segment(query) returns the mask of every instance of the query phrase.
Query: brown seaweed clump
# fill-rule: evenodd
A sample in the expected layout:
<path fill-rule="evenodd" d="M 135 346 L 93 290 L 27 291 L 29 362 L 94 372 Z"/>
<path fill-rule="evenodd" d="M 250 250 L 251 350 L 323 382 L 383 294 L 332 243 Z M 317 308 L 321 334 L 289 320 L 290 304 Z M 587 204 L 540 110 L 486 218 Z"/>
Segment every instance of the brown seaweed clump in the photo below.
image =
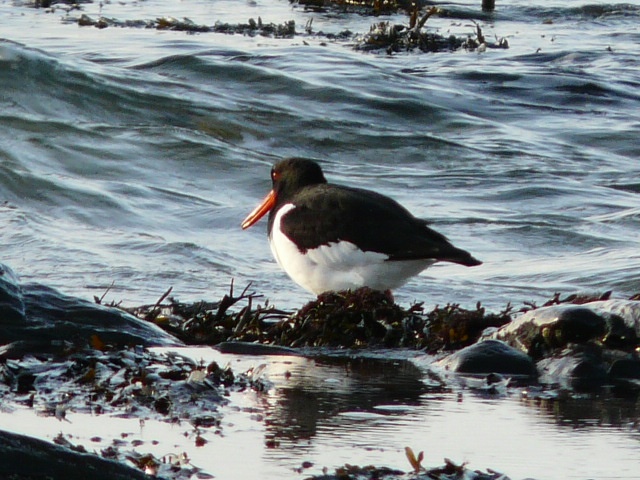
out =
<path fill-rule="evenodd" d="M 234 285 L 232 280 L 229 291 L 219 302 L 210 302 L 202 301 L 189 304 L 183 303 L 170 296 L 171 288 L 154 304 L 124 309 L 128 312 L 140 318 L 154 323 L 187 344 L 194 345 L 214 345 L 228 341 L 253 342 L 263 344 L 277 344 L 272 333 L 275 322 L 287 318 L 290 312 L 278 310 L 267 304 L 253 308 L 253 301 L 261 296 L 249 291 L 250 283 L 238 295 L 234 291 Z M 232 307 L 244 300 L 247 304 L 237 312 L 231 311 Z"/>
<path fill-rule="evenodd" d="M 322 346 L 352 348 L 359 348 L 367 346 L 382 346 L 387 347 L 408 346 L 409 341 L 405 324 L 412 319 L 413 311 L 402 309 L 385 293 L 365 287 L 353 291 L 327 292 L 319 295 L 317 299 L 308 303 L 292 316 L 283 329 L 282 338 L 287 345 L 292 347 L 307 346 Z"/>
<path fill-rule="evenodd" d="M 412 450 L 406 446 L 407 456 L 415 471 L 408 473 L 386 467 L 377 467 L 372 465 L 363 467 L 347 464 L 341 467 L 336 468 L 333 474 L 328 473 L 308 478 L 307 480 L 397 480 L 409 478 L 416 480 L 460 480 L 464 479 L 485 480 L 509 480 L 507 476 L 493 470 L 483 472 L 478 470 L 472 471 L 467 468 L 465 463 L 458 465 L 446 458 L 444 466 L 427 469 L 421 466 L 421 461 L 416 460 Z"/>
<path fill-rule="evenodd" d="M 345 10 L 364 10 L 364 14 L 378 15 L 403 10 L 407 13 L 408 22 L 395 24 L 389 21 L 377 22 L 371 26 L 369 32 L 359 35 L 355 35 L 355 49 L 363 51 L 385 51 L 389 54 L 406 51 L 437 52 L 457 50 L 463 48 L 469 50 L 483 50 L 489 48 L 509 48 L 508 42 L 504 37 L 494 42 L 487 40 L 477 22 L 471 20 L 475 27 L 473 33 L 465 36 L 448 35 L 444 36 L 424 28 L 427 21 L 432 15 L 448 13 L 434 6 L 423 11 L 418 3 L 389 0 L 348 0 L 334 1 L 314 0 L 299 0 L 306 8 L 323 9 L 328 6 Z M 212 25 L 198 24 L 187 18 L 160 17 L 152 20 L 122 20 L 101 16 L 96 18 L 83 14 L 78 17 L 66 17 L 64 21 L 68 23 L 75 23 L 83 27 L 91 26 L 102 29 L 110 27 L 133 28 L 179 31 L 191 34 L 206 33 L 240 34 L 250 36 L 262 36 L 276 38 L 292 38 L 302 35 L 320 37 L 331 39 L 346 40 L 354 37 L 353 33 L 349 29 L 339 33 L 312 32 L 312 18 L 307 24 L 303 32 L 296 31 L 295 22 L 291 20 L 280 23 L 264 23 L 259 16 L 256 20 L 251 18 L 245 23 L 234 24 L 218 22 Z"/>
<path fill-rule="evenodd" d="M 257 20 L 250 18 L 247 23 L 230 24 L 230 23 L 217 22 L 213 25 L 198 24 L 187 18 L 179 19 L 171 17 L 160 17 L 153 20 L 127 20 L 123 21 L 102 16 L 96 19 L 86 14 L 82 14 L 76 21 L 79 26 L 91 26 L 101 29 L 110 27 L 129 28 L 140 28 L 176 31 L 191 33 L 209 33 L 242 34 L 250 36 L 258 35 L 277 38 L 291 38 L 295 36 L 295 23 L 292 19 L 279 24 L 269 23 L 264 23 L 259 16 Z"/>
<path fill-rule="evenodd" d="M 424 315 L 422 303 L 415 303 L 406 310 L 394 303 L 388 294 L 364 287 L 354 291 L 324 293 L 300 309 L 288 322 L 288 328 L 281 336 L 285 345 L 293 347 L 306 346 L 323 346 L 349 348 L 375 347 L 424 349 L 430 352 L 458 349 L 476 342 L 485 328 L 502 326 L 511 320 L 507 310 L 499 314 L 487 314 L 478 302 L 475 310 L 467 310 L 454 303 L 441 307 L 437 306 L 430 312 Z"/>
<path fill-rule="evenodd" d="M 504 37 L 492 43 L 486 39 L 480 26 L 474 21 L 475 28 L 474 35 L 469 35 L 465 38 L 452 35 L 446 37 L 434 32 L 424 31 L 423 27 L 431 16 L 442 13 L 441 9 L 432 6 L 421 17 L 417 8 L 410 13 L 408 25 L 400 24 L 393 24 L 387 21 L 372 25 L 369 32 L 361 37 L 356 47 L 359 50 L 371 51 L 376 50 L 385 50 L 389 54 L 398 52 L 419 50 L 423 52 L 430 52 L 451 51 L 463 48 L 467 50 L 482 50 L 488 48 L 509 48 L 508 42 Z"/>
<path fill-rule="evenodd" d="M 253 303 L 259 296 L 245 288 L 239 295 L 234 294 L 233 286 L 220 302 L 199 302 L 187 305 L 170 298 L 168 304 L 162 304 L 168 292 L 154 305 L 139 307 L 128 311 L 141 318 L 154 322 L 187 344 L 199 344 L 216 345 L 224 342 L 235 341 L 286 347 L 383 348 L 400 348 L 425 349 L 430 352 L 458 349 L 476 342 L 485 328 L 501 326 L 510 321 L 510 307 L 497 314 L 489 313 L 478 303 L 475 309 L 467 310 L 456 304 L 448 304 L 443 307 L 436 306 L 431 312 L 424 314 L 423 303 L 416 303 L 405 309 L 393 302 L 391 295 L 364 287 L 353 291 L 329 292 L 322 294 L 294 313 L 279 310 L 267 305 L 253 308 Z M 235 313 L 230 308 L 242 301 L 248 304 Z"/>
<path fill-rule="evenodd" d="M 508 305 L 504 310 L 498 313 L 487 313 L 484 307 L 478 302 L 475 309 L 471 310 L 461 308 L 459 304 L 448 304 L 443 307 L 436 306 L 427 316 L 429 331 L 424 347 L 431 353 L 442 351 L 456 350 L 476 343 L 485 329 L 492 327 L 497 328 L 509 323 L 512 319 L 510 313 L 512 308 Z"/>

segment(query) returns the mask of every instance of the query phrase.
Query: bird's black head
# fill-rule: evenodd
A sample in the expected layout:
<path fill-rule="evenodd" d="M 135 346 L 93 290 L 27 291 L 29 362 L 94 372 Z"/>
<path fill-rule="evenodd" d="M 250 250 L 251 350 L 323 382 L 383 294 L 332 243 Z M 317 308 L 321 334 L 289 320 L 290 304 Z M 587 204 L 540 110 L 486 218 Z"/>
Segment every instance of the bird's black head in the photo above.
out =
<path fill-rule="evenodd" d="M 272 167 L 271 173 L 271 177 L 273 185 L 273 190 L 279 203 L 286 201 L 298 191 L 302 188 L 312 185 L 318 184 L 327 183 L 320 166 L 312 160 L 300 158 L 289 158 L 279 162 Z"/>
<path fill-rule="evenodd" d="M 292 158 L 281 161 L 272 167 L 271 174 L 273 188 L 260 204 L 245 218 L 241 225 L 243 229 L 247 229 L 261 219 L 265 214 L 269 213 L 269 231 L 273 220 L 275 211 L 282 205 L 289 201 L 293 196 L 303 188 L 309 186 L 326 183 L 326 180 L 319 165 L 313 161 L 307 159 L 297 158 Z"/>

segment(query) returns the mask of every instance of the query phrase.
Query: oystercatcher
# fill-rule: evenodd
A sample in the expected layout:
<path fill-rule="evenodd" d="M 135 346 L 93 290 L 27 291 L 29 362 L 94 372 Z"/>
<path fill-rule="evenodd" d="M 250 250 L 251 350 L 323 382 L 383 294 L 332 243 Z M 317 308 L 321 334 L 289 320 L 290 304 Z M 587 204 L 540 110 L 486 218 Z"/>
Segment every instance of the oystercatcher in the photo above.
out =
<path fill-rule="evenodd" d="M 482 263 L 466 251 L 455 247 L 441 234 L 428 227 L 426 221 L 417 218 L 393 199 L 372 191 L 327 183 L 320 166 L 309 159 L 291 158 L 278 162 L 271 170 L 272 189 L 260 205 L 253 210 L 242 223 L 242 229 L 249 228 L 269 212 L 268 233 L 271 250 L 278 263 L 296 283 L 317 295 L 325 292 L 360 288 L 364 286 L 383 291 L 399 287 L 437 261 L 446 261 L 468 266 L 476 266 Z"/>

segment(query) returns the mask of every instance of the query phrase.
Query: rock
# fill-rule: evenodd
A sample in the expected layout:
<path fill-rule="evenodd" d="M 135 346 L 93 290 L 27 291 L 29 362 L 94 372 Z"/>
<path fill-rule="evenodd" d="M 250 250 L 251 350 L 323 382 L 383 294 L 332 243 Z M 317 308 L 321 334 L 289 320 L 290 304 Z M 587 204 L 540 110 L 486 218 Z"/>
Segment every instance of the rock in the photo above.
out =
<path fill-rule="evenodd" d="M 598 301 L 584 304 L 606 319 L 609 326 L 610 335 L 618 336 L 624 331 L 626 336 L 625 343 L 633 343 L 640 344 L 638 340 L 640 337 L 640 301 L 636 300 L 625 300 L 613 299 L 615 300 Z"/>
<path fill-rule="evenodd" d="M 636 390 L 640 389 L 640 363 L 633 354 L 640 345 L 640 301 L 607 300 L 586 303 L 581 305 L 563 304 L 540 308 L 527 312 L 492 334 L 491 338 L 503 340 L 512 346 L 528 353 L 537 363 L 539 382 L 575 391 L 592 391 L 607 385 L 615 385 Z"/>
<path fill-rule="evenodd" d="M 613 362 L 610 367 L 608 373 L 609 379 L 612 385 L 616 388 L 618 393 L 625 392 L 631 393 L 635 397 L 640 389 L 640 360 L 636 357 L 631 357 L 629 358 L 619 359 Z"/>
<path fill-rule="evenodd" d="M 563 304 L 540 308 L 526 312 L 493 334 L 492 338 L 502 340 L 538 359 L 551 355 L 556 350 L 565 348 L 569 344 L 583 344 L 593 341 L 601 343 L 609 348 L 632 350 L 639 345 L 640 329 L 640 301 L 608 300 L 592 302 L 581 305 Z"/>
<path fill-rule="evenodd" d="M 93 454 L 81 453 L 40 440 L 21 435 L 0 430 L 0 478 L 7 479 L 25 480 L 51 478 L 106 480 L 148 480 L 155 478 L 117 462 L 101 458 Z"/>
<path fill-rule="evenodd" d="M 629 379 L 640 380 L 640 360 L 636 358 L 628 358 L 626 359 L 619 359 L 612 363 L 608 373 L 611 378 L 615 380 L 625 380 Z"/>
<path fill-rule="evenodd" d="M 609 381 L 608 367 L 597 347 L 589 348 L 566 349 L 559 355 L 541 360 L 536 364 L 540 375 L 539 383 L 557 386 L 565 389 L 579 391 L 591 391 L 606 385 Z"/>
<path fill-rule="evenodd" d="M 18 278 L 8 267 L 0 265 L 0 344 L 18 342 L 23 348 L 33 342 L 44 348 L 53 342 L 77 342 L 90 343 L 95 335 L 102 343 L 120 345 L 165 346 L 179 346 L 181 342 L 152 323 L 139 319 L 119 309 L 107 307 L 77 298 L 65 295 L 49 287 L 36 283 L 20 284 Z"/>
<path fill-rule="evenodd" d="M 471 374 L 489 374 L 494 373 L 506 375 L 515 375 L 527 377 L 536 377 L 536 370 L 533 360 L 527 355 L 501 341 L 495 340 L 485 340 L 458 351 L 438 361 L 436 365 L 456 373 Z"/>

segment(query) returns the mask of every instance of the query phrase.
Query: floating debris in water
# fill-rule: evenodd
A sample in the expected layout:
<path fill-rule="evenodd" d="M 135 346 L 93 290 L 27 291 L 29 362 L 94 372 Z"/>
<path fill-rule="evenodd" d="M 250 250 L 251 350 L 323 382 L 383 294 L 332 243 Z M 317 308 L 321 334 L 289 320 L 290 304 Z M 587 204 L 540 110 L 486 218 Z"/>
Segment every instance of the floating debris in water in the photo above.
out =
<path fill-rule="evenodd" d="M 475 26 L 475 36 L 469 35 L 465 38 L 453 35 L 445 36 L 432 32 L 424 31 L 423 28 L 430 17 L 442 12 L 440 8 L 431 7 L 420 17 L 417 9 L 410 15 L 409 24 L 393 24 L 389 21 L 381 22 L 372 25 L 368 33 L 358 38 L 356 49 L 369 51 L 376 50 L 384 50 L 389 54 L 398 52 L 419 50 L 425 52 L 451 51 L 460 49 L 484 51 L 488 48 L 508 48 L 508 41 L 503 38 L 491 43 L 486 40 L 479 25 L 472 20 Z"/>
<path fill-rule="evenodd" d="M 363 51 L 384 51 L 391 53 L 412 51 L 429 52 L 454 51 L 460 49 L 483 51 L 489 48 L 509 48 L 508 42 L 504 37 L 491 42 L 485 37 L 479 24 L 473 20 L 474 32 L 465 36 L 444 35 L 424 29 L 426 22 L 432 16 L 446 13 L 441 8 L 431 7 L 424 12 L 414 3 L 407 4 L 394 1 L 349 0 L 329 3 L 335 7 L 355 6 L 369 9 L 368 13 L 375 15 L 386 12 L 395 12 L 404 8 L 408 14 L 408 24 L 393 23 L 389 21 L 377 22 L 371 26 L 369 32 L 362 34 L 355 34 L 349 30 L 336 33 L 312 32 L 312 19 L 307 24 L 302 32 L 296 32 L 294 19 L 278 23 L 264 23 L 260 17 L 256 20 L 251 18 L 245 23 L 229 23 L 217 22 L 213 25 L 198 24 L 188 18 L 161 17 L 151 20 L 121 20 L 101 16 L 96 19 L 84 13 L 78 17 L 66 16 L 63 21 L 85 27 L 91 26 L 102 29 L 110 27 L 129 28 L 139 28 L 176 31 L 194 34 L 199 33 L 212 33 L 239 34 L 251 36 L 259 35 L 276 38 L 292 38 L 303 35 L 307 37 L 324 38 L 341 41 L 355 39 L 355 49 Z M 299 3 L 316 8 L 324 7 L 324 3 L 313 0 Z"/>
<path fill-rule="evenodd" d="M 296 34 L 295 27 L 295 21 L 291 20 L 279 24 L 269 23 L 263 23 L 259 16 L 257 21 L 252 18 L 245 24 L 234 24 L 217 22 L 213 25 L 197 24 L 188 18 L 178 19 L 171 17 L 160 17 L 153 20 L 127 20 L 123 21 L 102 16 L 95 19 L 85 13 L 76 19 L 72 18 L 65 20 L 69 23 L 76 23 L 80 26 L 91 26 L 99 28 L 115 27 L 126 28 L 140 28 L 177 31 L 192 33 L 217 33 L 271 36 L 277 38 L 291 38 Z"/>

